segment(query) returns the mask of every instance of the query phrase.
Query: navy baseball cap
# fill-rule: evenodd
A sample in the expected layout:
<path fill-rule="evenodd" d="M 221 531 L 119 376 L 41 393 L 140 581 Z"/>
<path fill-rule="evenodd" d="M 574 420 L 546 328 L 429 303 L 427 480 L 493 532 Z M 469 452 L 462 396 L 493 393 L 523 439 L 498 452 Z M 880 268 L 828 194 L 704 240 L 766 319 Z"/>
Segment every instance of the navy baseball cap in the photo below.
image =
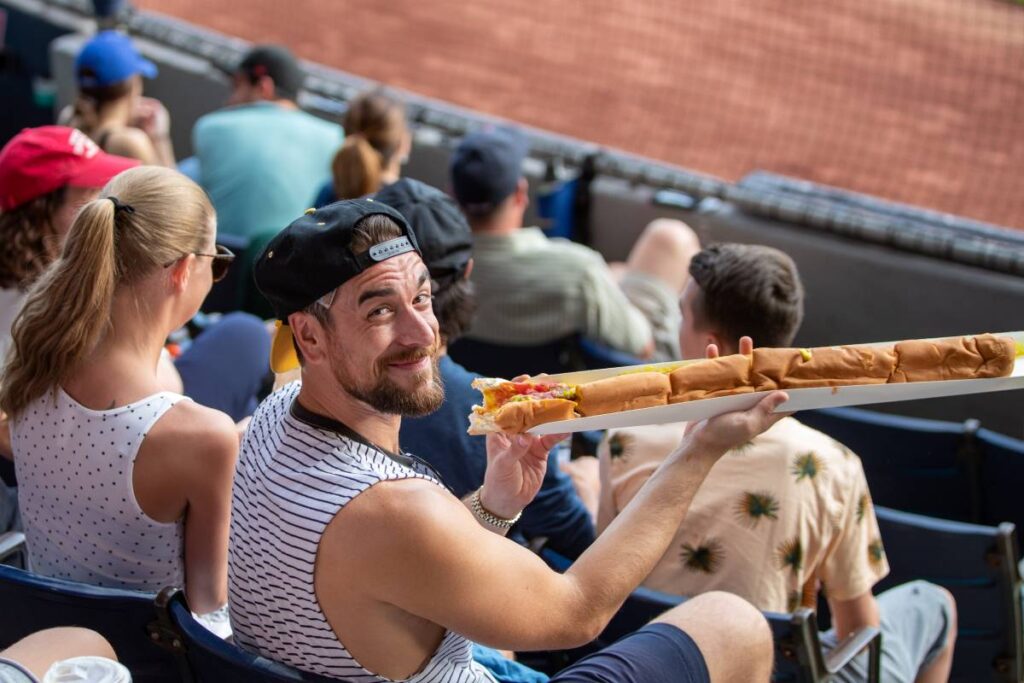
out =
<path fill-rule="evenodd" d="M 284 96 L 290 99 L 296 98 L 304 82 L 304 74 L 292 52 L 285 46 L 268 44 L 256 46 L 249 51 L 238 65 L 236 72 L 243 74 L 250 79 L 268 76 L 273 80 L 278 96 Z"/>
<path fill-rule="evenodd" d="M 118 31 L 106 30 L 97 34 L 84 45 L 75 60 L 75 68 L 78 85 L 82 87 L 106 87 L 125 80 L 137 74 L 151 79 L 159 73 L 156 65 L 142 56 L 135 47 L 130 37 Z"/>
<path fill-rule="evenodd" d="M 402 178 L 379 191 L 374 197 L 377 201 L 391 206 L 406 218 L 415 237 L 431 277 L 437 284 L 435 292 L 443 290 L 463 275 L 472 256 L 472 233 L 466 219 L 453 199 L 442 191 L 424 183 L 410 178 Z"/>
<path fill-rule="evenodd" d="M 522 172 L 522 164 L 528 152 L 528 142 L 524 134 L 517 129 L 509 127 L 500 127 L 472 133 L 463 138 L 453 155 L 450 167 L 453 194 L 464 211 L 471 215 L 488 214 L 515 191 Z"/>
<path fill-rule="evenodd" d="M 272 344 L 271 367 L 276 372 L 286 372 L 299 366 L 287 317 L 302 310 L 377 263 L 408 252 L 420 253 L 416 239 L 404 217 L 396 210 L 371 198 L 335 202 L 319 209 L 310 209 L 274 237 L 255 262 L 254 273 L 256 286 L 269 302 L 278 320 L 278 329 Z M 402 229 L 403 236 L 375 245 L 365 252 L 354 254 L 350 247 L 354 228 L 365 218 L 373 215 L 387 215 Z"/>

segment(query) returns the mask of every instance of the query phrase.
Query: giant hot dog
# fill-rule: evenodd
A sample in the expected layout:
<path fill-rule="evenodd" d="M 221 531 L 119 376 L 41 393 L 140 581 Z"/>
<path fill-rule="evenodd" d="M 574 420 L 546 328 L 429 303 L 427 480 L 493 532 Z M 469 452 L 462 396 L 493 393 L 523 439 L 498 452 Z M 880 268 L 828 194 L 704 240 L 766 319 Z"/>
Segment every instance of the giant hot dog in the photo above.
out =
<path fill-rule="evenodd" d="M 690 362 L 678 367 L 660 367 L 653 371 L 626 370 L 619 375 L 577 385 L 540 381 L 511 382 L 495 379 L 476 379 L 472 385 L 484 393 L 484 406 L 474 406 L 469 433 L 480 434 L 493 431 L 522 432 L 542 423 L 611 413 L 708 398 L 761 391 L 856 385 L 1002 377 L 1011 374 L 1019 347 L 1012 338 L 985 334 L 933 341 L 917 340 L 900 342 L 892 346 L 842 346 L 807 349 L 785 348 L 757 348 L 752 355 L 735 355 Z"/>

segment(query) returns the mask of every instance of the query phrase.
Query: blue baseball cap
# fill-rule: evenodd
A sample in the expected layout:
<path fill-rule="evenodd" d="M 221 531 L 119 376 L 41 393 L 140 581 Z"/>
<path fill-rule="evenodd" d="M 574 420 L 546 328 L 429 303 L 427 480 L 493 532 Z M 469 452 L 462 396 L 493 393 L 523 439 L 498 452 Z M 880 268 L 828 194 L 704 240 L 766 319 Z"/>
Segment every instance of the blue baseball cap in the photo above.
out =
<path fill-rule="evenodd" d="M 79 87 L 106 87 L 125 80 L 137 74 L 151 79 L 159 73 L 156 65 L 142 56 L 135 47 L 130 37 L 118 31 L 107 30 L 99 33 L 86 43 L 76 58 L 75 69 Z"/>
<path fill-rule="evenodd" d="M 499 127 L 471 133 L 462 140 L 454 152 L 450 167 L 452 190 L 455 198 L 465 212 L 471 215 L 487 214 L 495 209 L 501 202 L 515 191 L 522 174 L 522 164 L 528 152 L 528 142 L 523 132 L 511 127 Z"/>

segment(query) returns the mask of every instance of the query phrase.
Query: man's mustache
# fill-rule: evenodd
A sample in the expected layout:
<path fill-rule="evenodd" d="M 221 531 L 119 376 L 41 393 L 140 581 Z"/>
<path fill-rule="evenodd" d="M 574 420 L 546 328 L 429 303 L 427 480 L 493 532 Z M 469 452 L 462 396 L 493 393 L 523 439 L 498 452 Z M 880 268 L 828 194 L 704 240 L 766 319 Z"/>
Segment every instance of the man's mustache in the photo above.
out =
<path fill-rule="evenodd" d="M 432 358 L 436 355 L 437 347 L 421 347 L 407 350 L 388 355 L 379 361 L 380 366 L 385 366 L 395 363 L 410 363 L 418 361 L 424 358 Z"/>

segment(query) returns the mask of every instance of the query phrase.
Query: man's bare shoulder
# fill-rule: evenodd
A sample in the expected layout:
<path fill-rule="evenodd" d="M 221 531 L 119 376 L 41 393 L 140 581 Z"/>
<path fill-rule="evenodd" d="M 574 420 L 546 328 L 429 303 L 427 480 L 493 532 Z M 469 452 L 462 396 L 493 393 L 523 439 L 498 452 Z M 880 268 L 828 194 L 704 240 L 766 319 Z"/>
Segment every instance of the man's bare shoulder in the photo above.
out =
<path fill-rule="evenodd" d="M 458 499 L 434 482 L 416 477 L 376 483 L 352 499 L 337 513 L 325 529 L 320 545 L 320 557 L 335 558 L 348 564 L 365 560 L 372 562 L 372 558 L 398 558 L 433 552 L 429 548 L 446 545 L 444 539 L 459 534 L 459 530 L 476 524 L 471 514 Z M 350 550 L 354 547 L 361 547 L 360 557 L 354 557 Z"/>
<path fill-rule="evenodd" d="M 461 502 L 435 482 L 426 479 L 410 477 L 402 479 L 380 481 L 373 485 L 351 500 L 335 517 L 331 526 L 344 517 L 346 525 L 381 529 L 395 527 L 402 528 L 431 526 L 439 516 L 451 515 L 451 510 L 462 508 Z"/>

